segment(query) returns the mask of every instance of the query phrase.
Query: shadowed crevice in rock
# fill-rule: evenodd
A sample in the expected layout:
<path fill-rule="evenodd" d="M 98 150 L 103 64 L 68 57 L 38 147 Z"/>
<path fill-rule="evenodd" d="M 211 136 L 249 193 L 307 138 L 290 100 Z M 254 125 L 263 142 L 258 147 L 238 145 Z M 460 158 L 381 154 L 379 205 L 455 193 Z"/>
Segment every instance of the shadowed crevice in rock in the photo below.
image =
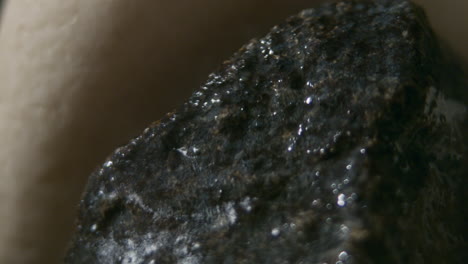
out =
<path fill-rule="evenodd" d="M 466 217 L 466 139 L 462 136 L 467 127 L 465 102 L 458 102 L 451 97 L 461 94 L 466 97 L 466 85 L 463 74 L 447 59 L 428 25 L 422 10 L 406 1 L 348 2 L 307 10 L 276 27 L 264 38 L 253 40 L 227 61 L 208 80 L 180 109 L 145 130 L 143 134 L 115 152 L 104 165 L 91 176 L 81 204 L 77 230 L 65 263 L 341 263 L 462 263 L 466 241 L 465 221 Z"/>

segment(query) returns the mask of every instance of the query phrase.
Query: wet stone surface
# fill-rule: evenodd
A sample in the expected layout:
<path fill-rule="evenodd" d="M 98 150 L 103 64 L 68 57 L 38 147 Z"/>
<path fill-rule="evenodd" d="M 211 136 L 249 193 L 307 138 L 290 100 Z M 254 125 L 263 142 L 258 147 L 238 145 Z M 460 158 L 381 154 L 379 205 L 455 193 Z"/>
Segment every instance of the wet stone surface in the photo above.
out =
<path fill-rule="evenodd" d="M 115 152 L 103 166 L 91 175 L 82 201 L 75 235 L 66 258 L 66 263 L 317 263 L 465 263 L 466 259 L 467 173 L 466 136 L 466 86 L 463 73 L 447 59 L 429 27 L 422 10 L 405 1 L 381 1 L 377 3 L 337 3 L 305 11 L 273 29 L 266 37 L 250 42 L 222 66 L 180 109 L 145 130 L 143 134 Z"/>

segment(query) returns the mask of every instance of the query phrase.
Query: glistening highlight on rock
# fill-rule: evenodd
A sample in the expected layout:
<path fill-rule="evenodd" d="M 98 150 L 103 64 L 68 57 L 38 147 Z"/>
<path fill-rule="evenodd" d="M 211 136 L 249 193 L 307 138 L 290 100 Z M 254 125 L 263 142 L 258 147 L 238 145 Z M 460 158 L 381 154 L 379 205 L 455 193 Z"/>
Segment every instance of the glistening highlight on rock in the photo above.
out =
<path fill-rule="evenodd" d="M 252 40 L 229 59 L 177 111 L 145 130 L 143 134 L 117 150 L 102 167 L 92 174 L 80 205 L 80 212 L 75 235 L 66 258 L 66 263 L 394 263 L 464 263 L 466 257 L 467 182 L 466 131 L 467 125 L 465 76 L 433 34 L 421 9 L 407 1 L 342 2 L 304 11 L 271 30 L 265 37 Z"/>

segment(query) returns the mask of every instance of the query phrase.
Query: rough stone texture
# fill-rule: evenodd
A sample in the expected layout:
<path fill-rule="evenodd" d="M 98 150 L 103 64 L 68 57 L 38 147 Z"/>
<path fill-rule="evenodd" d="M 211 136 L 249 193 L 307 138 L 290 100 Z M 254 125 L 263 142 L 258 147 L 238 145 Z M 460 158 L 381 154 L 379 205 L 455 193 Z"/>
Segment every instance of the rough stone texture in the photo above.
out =
<path fill-rule="evenodd" d="M 142 135 L 116 151 L 104 165 L 91 176 L 81 204 L 77 230 L 65 263 L 382 263 L 464 263 L 466 259 L 467 176 L 466 133 L 466 87 L 463 73 L 446 59 L 421 10 L 406 1 L 378 1 L 374 3 L 343 2 L 305 11 L 272 30 L 266 37 L 250 42 L 229 60 L 177 111 L 144 131 Z"/>

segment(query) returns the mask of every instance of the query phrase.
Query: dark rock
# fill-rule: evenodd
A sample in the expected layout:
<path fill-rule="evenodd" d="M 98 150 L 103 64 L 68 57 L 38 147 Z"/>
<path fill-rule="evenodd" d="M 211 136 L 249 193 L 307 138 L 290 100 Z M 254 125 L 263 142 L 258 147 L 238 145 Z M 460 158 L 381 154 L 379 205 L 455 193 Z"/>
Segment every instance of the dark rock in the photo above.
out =
<path fill-rule="evenodd" d="M 405 1 L 376 1 L 371 3 L 343 2 L 305 11 L 273 29 L 266 37 L 250 42 L 221 67 L 179 110 L 144 131 L 142 135 L 116 151 L 106 163 L 91 176 L 81 204 L 77 230 L 65 263 L 466 263 L 467 174 L 466 101 L 458 102 L 450 96 L 466 99 L 464 75 L 447 59 L 420 9 Z"/>

